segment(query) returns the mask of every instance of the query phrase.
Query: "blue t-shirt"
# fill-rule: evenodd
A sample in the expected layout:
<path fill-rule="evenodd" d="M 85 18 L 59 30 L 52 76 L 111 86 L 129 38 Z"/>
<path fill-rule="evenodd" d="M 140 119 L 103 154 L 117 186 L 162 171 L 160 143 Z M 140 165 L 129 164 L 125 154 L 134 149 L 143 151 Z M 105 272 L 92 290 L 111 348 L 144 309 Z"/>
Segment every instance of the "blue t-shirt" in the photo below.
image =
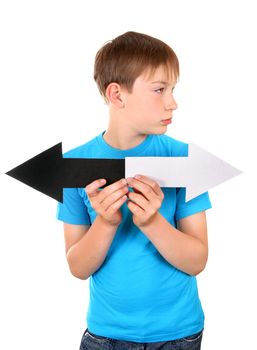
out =
<path fill-rule="evenodd" d="M 178 339 L 196 333 L 204 328 L 204 314 L 198 294 L 197 282 L 196 277 L 183 272 L 172 265 L 162 256 L 148 238 L 133 222 L 131 213 L 125 202 L 121 207 L 122 221 L 118 228 L 103 264 L 95 273 L 90 276 L 89 284 L 90 288 L 90 297 L 86 320 L 89 331 L 98 335 L 126 341 L 139 342 L 158 342 Z M 188 156 L 188 144 L 184 143 L 164 134 L 160 135 L 149 134 L 138 146 L 126 150 L 122 150 L 112 147 L 103 139 L 103 132 L 90 141 L 65 153 L 64 158 L 102 158 L 123 159 L 127 157 L 140 156 L 144 157 L 151 156 Z M 208 191 L 185 203 L 185 188 L 173 188 L 163 187 L 164 198 L 159 211 L 172 226 L 177 227 L 177 220 L 207 209 L 212 208 L 208 193 Z M 70 224 L 91 225 L 94 221 L 97 214 L 92 208 L 84 188 L 64 189 L 64 197 L 63 204 L 59 202 L 57 208 L 57 219 Z"/>

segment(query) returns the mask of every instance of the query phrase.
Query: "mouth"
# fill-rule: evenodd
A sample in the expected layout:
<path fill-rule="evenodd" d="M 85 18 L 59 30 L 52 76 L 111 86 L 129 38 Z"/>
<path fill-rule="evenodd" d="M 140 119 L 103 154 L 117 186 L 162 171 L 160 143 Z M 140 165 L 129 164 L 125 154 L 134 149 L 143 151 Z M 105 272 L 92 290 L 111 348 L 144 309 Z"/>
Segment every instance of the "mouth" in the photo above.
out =
<path fill-rule="evenodd" d="M 166 124 L 170 124 L 172 122 L 172 118 L 168 118 L 170 119 L 165 119 L 161 121 L 162 123 Z"/>

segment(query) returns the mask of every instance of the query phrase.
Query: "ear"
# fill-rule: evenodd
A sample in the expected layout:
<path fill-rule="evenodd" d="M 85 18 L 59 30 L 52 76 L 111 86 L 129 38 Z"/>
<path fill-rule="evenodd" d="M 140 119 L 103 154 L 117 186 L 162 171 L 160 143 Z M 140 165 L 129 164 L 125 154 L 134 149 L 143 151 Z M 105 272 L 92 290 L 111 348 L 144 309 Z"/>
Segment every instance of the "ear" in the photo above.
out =
<path fill-rule="evenodd" d="M 124 108 L 124 102 L 122 98 L 121 89 L 120 85 L 117 83 L 113 82 L 109 84 L 106 89 L 106 96 L 109 102 L 110 103 L 118 107 L 119 108 Z"/>

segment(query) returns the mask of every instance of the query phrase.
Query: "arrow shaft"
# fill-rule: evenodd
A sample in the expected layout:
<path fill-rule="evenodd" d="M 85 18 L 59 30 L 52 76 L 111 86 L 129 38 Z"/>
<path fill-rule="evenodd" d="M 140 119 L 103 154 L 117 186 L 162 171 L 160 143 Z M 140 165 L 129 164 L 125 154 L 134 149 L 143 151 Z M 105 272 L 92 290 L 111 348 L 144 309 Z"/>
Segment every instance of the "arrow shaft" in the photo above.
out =
<path fill-rule="evenodd" d="M 63 158 L 59 171 L 61 171 L 61 177 L 62 181 L 61 185 L 63 188 L 84 187 L 97 179 L 104 178 L 107 180 L 106 185 L 108 185 L 117 181 L 120 179 L 125 177 L 125 159 L 107 159 L 73 158 Z"/>
<path fill-rule="evenodd" d="M 126 157 L 125 160 L 125 177 L 131 177 L 137 174 L 142 174 L 152 178 L 158 183 L 160 187 L 185 187 L 188 182 L 189 173 L 190 165 L 190 161 L 188 157 Z"/>

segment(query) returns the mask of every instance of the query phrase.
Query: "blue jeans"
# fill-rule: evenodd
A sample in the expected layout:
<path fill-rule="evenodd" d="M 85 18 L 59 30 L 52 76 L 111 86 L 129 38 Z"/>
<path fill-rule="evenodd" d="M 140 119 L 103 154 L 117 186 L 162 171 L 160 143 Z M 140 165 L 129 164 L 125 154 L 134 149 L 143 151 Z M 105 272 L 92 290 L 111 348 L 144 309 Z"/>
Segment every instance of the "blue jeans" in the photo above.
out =
<path fill-rule="evenodd" d="M 203 334 L 203 330 L 197 333 L 187 337 L 174 340 L 161 342 L 143 343 L 134 342 L 118 340 L 93 334 L 86 329 L 82 337 L 80 346 L 80 350 L 160 350 L 201 350 L 201 343 Z"/>

